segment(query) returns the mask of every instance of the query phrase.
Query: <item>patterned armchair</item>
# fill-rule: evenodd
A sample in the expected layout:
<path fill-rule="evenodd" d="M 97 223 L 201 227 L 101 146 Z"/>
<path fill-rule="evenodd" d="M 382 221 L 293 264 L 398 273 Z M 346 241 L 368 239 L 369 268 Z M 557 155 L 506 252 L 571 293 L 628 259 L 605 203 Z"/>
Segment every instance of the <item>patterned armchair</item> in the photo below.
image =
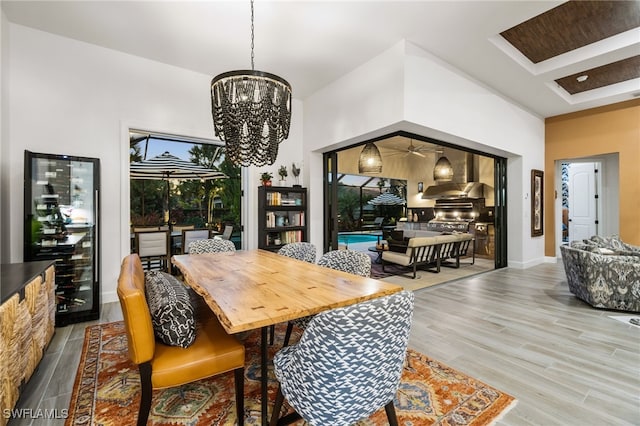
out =
<path fill-rule="evenodd" d="M 294 243 L 290 243 L 285 245 L 279 249 L 278 254 L 292 258 L 305 261 L 311 263 L 315 263 L 316 259 L 316 246 L 311 243 L 305 242 L 296 242 Z"/>
<path fill-rule="evenodd" d="M 313 317 L 298 344 L 280 349 L 273 360 L 276 377 L 280 383 L 271 419 L 271 425 L 280 424 L 301 417 L 311 425 L 345 426 L 367 417 L 384 406 L 391 425 L 398 425 L 393 401 L 398 388 L 403 368 L 413 312 L 414 296 L 412 292 L 403 291 L 392 295 L 321 313 Z M 278 420 L 284 397 L 297 412 Z"/>
<path fill-rule="evenodd" d="M 570 291 L 577 297 L 595 307 L 600 308 L 634 312 L 640 312 L 640 247 L 623 243 L 617 236 L 606 238 L 595 236 L 588 240 L 573 241 L 567 245 L 561 245 L 560 249 Z"/>
<path fill-rule="evenodd" d="M 188 246 L 190 254 L 215 253 L 219 252 L 223 252 L 236 251 L 235 246 L 232 241 L 228 240 L 218 239 L 205 239 L 201 240 L 192 241 Z"/>
<path fill-rule="evenodd" d="M 370 277 L 371 267 L 371 258 L 365 253 L 349 250 L 335 250 L 326 253 L 321 257 L 317 264 L 325 267 L 366 277 Z M 293 327 L 295 325 L 304 330 L 313 316 L 309 316 L 289 321 L 284 339 L 283 346 L 287 346 L 289 342 Z"/>

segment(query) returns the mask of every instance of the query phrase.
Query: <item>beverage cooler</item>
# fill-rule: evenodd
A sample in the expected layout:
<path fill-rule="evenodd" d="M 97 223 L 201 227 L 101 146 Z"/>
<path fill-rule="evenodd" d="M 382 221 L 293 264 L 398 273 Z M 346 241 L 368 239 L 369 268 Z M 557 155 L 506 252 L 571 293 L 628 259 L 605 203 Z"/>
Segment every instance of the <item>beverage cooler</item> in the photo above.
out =
<path fill-rule="evenodd" d="M 99 318 L 99 278 L 100 274 L 99 215 L 100 164 L 99 159 L 62 155 L 35 153 L 25 150 L 24 209 L 24 261 L 55 260 L 56 327 Z"/>

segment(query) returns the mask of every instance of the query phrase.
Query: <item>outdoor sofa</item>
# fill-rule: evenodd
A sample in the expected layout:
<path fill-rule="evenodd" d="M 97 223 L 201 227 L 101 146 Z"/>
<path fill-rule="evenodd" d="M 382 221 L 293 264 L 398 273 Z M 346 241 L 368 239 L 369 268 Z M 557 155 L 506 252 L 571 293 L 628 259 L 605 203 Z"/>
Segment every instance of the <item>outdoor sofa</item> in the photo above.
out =
<path fill-rule="evenodd" d="M 391 263 L 411 268 L 415 280 L 418 266 L 425 267 L 439 273 L 441 266 L 452 266 L 458 268 L 460 264 L 460 257 L 467 256 L 469 248 L 474 239 L 472 234 L 466 233 L 454 233 L 448 234 L 426 231 L 411 231 L 423 236 L 403 237 L 402 241 L 398 239 L 398 233 L 395 240 L 392 233 L 388 239 L 389 251 L 382 251 L 382 268 L 385 272 L 385 264 Z M 475 261 L 475 254 L 473 253 L 472 265 Z"/>

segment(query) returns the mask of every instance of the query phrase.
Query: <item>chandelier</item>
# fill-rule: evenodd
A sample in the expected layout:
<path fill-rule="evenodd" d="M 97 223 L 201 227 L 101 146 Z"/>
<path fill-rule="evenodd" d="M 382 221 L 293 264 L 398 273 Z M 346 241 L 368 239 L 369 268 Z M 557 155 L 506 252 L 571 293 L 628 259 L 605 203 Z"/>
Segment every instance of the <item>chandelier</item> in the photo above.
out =
<path fill-rule="evenodd" d="M 251 0 L 251 70 L 241 70 L 226 72 L 218 75 L 211 81 L 211 95 L 212 111 L 215 133 L 226 145 L 226 157 L 234 164 L 244 166 L 254 165 L 258 166 L 274 164 L 277 156 L 279 143 L 288 137 L 291 117 L 291 86 L 287 81 L 273 74 L 254 70 L 254 4 Z"/>
<path fill-rule="evenodd" d="M 367 143 L 363 149 L 360 154 L 358 165 L 359 173 L 382 173 L 382 160 L 380 152 L 376 145 L 373 143 Z"/>

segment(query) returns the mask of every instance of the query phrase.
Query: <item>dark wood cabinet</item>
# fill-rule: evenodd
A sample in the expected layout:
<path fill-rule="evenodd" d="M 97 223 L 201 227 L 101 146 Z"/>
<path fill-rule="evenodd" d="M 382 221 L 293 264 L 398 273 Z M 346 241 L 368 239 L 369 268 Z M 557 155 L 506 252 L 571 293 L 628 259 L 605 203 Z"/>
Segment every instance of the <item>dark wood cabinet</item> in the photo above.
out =
<path fill-rule="evenodd" d="M 259 230 L 258 234 L 259 238 L 258 248 L 276 251 L 284 245 L 294 242 L 308 241 L 307 220 L 307 188 L 292 187 L 260 186 L 258 190 L 259 200 Z"/>

